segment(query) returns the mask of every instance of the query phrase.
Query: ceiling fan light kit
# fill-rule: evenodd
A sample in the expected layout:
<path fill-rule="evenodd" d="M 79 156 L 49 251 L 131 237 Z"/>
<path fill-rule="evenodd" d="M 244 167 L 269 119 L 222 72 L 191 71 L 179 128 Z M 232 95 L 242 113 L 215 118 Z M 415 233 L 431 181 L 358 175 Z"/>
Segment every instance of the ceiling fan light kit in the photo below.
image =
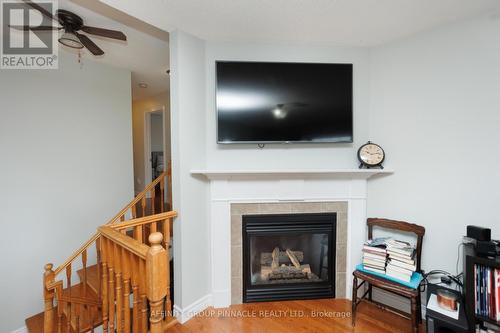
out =
<path fill-rule="evenodd" d="M 58 40 L 60 43 L 68 47 L 76 49 L 82 49 L 84 46 L 75 34 L 70 32 L 64 32 L 63 34 Z"/>
<path fill-rule="evenodd" d="M 84 23 L 83 19 L 79 16 L 69 11 L 61 9 L 57 10 L 55 16 L 37 4 L 29 0 L 23 0 L 27 5 L 37 10 L 43 15 L 58 22 L 63 27 L 59 28 L 55 28 L 51 26 L 43 27 L 33 27 L 27 26 L 15 27 L 22 30 L 50 31 L 62 29 L 65 33 L 57 40 L 62 44 L 71 48 L 78 49 L 86 48 L 95 56 L 103 55 L 104 51 L 97 46 L 87 35 L 79 33 L 79 31 L 85 32 L 86 34 L 126 41 L 127 37 L 123 32 L 119 31 L 87 26 Z"/>

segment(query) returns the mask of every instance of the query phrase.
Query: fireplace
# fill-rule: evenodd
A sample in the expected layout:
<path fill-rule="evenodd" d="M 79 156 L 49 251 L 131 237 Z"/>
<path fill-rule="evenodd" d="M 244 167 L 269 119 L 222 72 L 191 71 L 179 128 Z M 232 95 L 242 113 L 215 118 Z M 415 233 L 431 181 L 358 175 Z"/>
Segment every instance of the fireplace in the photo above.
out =
<path fill-rule="evenodd" d="M 243 265 L 243 302 L 270 301 L 279 300 L 325 298 L 335 297 L 335 275 L 336 213 L 304 213 L 299 214 L 278 214 L 242 215 Z"/>

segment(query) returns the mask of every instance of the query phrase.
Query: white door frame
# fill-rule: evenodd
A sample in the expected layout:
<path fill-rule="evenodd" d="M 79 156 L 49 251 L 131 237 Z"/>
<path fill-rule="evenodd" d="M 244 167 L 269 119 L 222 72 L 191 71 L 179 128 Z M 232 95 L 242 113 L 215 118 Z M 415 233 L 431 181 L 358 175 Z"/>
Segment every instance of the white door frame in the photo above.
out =
<path fill-rule="evenodd" d="M 161 111 L 162 115 L 163 124 L 162 122 L 163 140 L 163 148 L 164 168 L 167 168 L 166 161 L 166 127 L 165 125 L 166 109 L 164 105 L 159 109 L 144 112 L 144 176 L 144 187 L 151 183 L 152 168 L 150 158 L 151 160 L 151 114 Z M 148 198 L 150 195 L 148 192 L 147 194 Z"/>

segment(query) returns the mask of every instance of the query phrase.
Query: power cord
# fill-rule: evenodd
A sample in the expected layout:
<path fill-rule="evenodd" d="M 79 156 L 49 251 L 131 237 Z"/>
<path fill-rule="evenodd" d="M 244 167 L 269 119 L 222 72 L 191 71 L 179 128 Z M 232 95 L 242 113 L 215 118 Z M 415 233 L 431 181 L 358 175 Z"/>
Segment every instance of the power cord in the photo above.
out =
<path fill-rule="evenodd" d="M 429 279 L 433 276 L 441 276 L 446 278 L 454 282 L 459 288 L 460 293 L 463 294 L 463 284 L 462 280 L 463 276 L 463 272 L 457 275 L 453 275 L 446 271 L 442 270 L 433 270 L 431 271 L 423 274 L 423 278 L 419 286 L 419 288 L 421 292 L 425 292 L 427 286 L 430 282 Z M 437 285 L 442 285 L 446 283 L 442 282 L 434 283 Z"/>
<path fill-rule="evenodd" d="M 419 286 L 420 292 L 425 292 L 426 288 L 429 283 L 429 278 L 433 276 L 441 276 L 440 282 L 433 284 L 440 285 L 448 285 L 453 281 L 459 288 L 460 293 L 463 294 L 463 272 L 459 272 L 460 253 L 460 249 L 463 247 L 464 243 L 460 242 L 458 245 L 457 249 L 456 272 L 456 276 L 446 271 L 442 270 L 432 270 L 429 272 L 422 274 L 423 278 Z"/>
<path fill-rule="evenodd" d="M 458 276 L 459 272 L 459 268 L 458 270 L 460 258 L 460 250 L 464 245 L 465 244 L 461 242 L 461 244 L 460 242 L 457 248 L 457 254 L 456 269 L 456 273 Z"/>

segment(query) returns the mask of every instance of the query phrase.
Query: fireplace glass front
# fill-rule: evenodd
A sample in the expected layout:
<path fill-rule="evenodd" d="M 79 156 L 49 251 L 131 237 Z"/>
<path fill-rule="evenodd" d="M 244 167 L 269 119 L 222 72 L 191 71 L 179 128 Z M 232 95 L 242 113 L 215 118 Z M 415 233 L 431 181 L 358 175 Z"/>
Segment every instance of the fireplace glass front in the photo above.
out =
<path fill-rule="evenodd" d="M 335 235 L 336 213 L 322 213 L 320 214 L 295 214 L 253 215 L 243 216 L 243 302 L 258 301 L 334 297 L 335 283 Z"/>

